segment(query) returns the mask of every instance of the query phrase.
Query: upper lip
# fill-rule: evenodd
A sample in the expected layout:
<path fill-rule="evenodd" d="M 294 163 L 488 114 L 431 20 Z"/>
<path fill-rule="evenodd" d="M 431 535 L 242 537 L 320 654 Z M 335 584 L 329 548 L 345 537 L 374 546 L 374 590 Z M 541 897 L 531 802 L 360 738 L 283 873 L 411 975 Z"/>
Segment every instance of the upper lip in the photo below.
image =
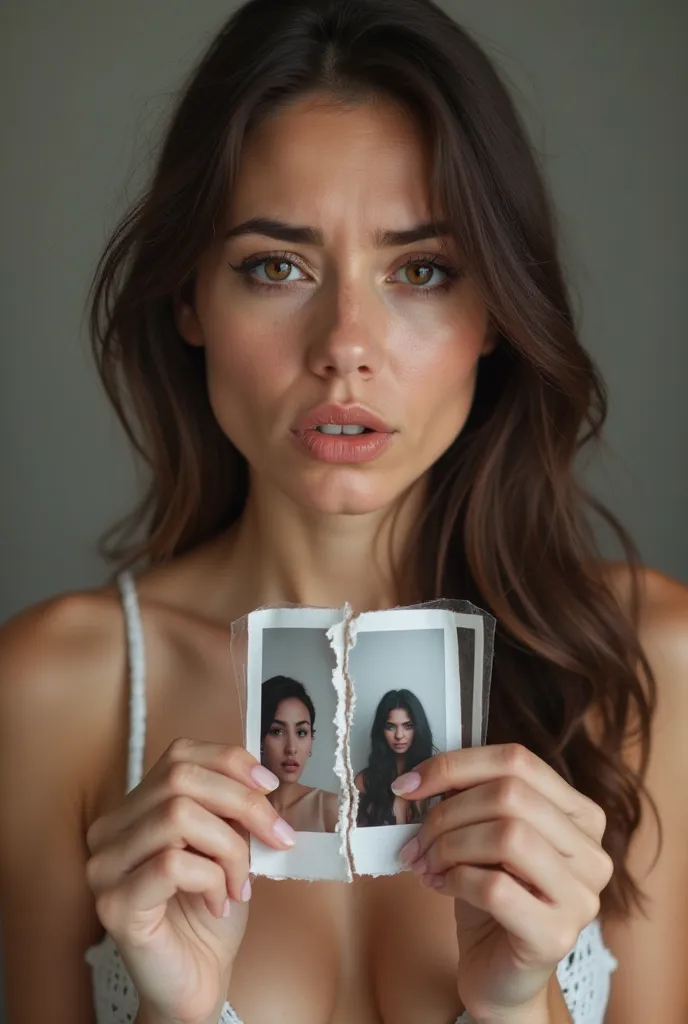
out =
<path fill-rule="evenodd" d="M 298 431 L 304 431 L 322 425 L 332 424 L 337 425 L 358 425 L 382 433 L 392 433 L 392 428 L 374 413 L 363 406 L 358 404 L 342 404 L 329 402 L 320 404 L 307 412 L 297 420 L 294 429 Z"/>

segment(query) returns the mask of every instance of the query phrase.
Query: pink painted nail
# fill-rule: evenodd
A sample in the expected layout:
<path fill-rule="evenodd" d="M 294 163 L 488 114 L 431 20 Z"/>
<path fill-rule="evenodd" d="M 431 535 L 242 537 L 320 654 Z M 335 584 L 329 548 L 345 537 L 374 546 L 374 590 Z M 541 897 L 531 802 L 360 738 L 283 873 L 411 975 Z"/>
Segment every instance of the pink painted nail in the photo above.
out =
<path fill-rule="evenodd" d="M 242 887 L 241 894 L 241 898 L 244 903 L 250 900 L 252 892 L 250 880 L 248 878 Z"/>
<path fill-rule="evenodd" d="M 420 853 L 421 849 L 420 841 L 415 837 L 403 847 L 399 855 L 400 862 L 405 866 L 409 866 L 416 860 Z"/>
<path fill-rule="evenodd" d="M 400 795 L 412 792 L 420 786 L 421 782 L 421 775 L 415 771 L 400 776 L 392 783 L 391 788 L 394 793 Z"/>
<path fill-rule="evenodd" d="M 280 818 L 278 818 L 273 827 L 273 831 L 279 840 L 289 846 L 293 846 L 295 843 L 296 836 L 295 832 L 287 822 Z"/>
<path fill-rule="evenodd" d="M 424 856 L 411 865 L 411 869 L 414 874 L 419 875 L 424 875 L 427 871 L 427 863 Z"/>
<path fill-rule="evenodd" d="M 231 902 L 228 897 L 225 901 L 222 912 L 222 917 L 225 918 L 229 917 L 231 910 Z"/>
<path fill-rule="evenodd" d="M 279 785 L 279 779 L 270 771 L 262 765 L 255 765 L 250 772 L 251 777 L 256 784 L 269 792 L 274 791 Z"/>

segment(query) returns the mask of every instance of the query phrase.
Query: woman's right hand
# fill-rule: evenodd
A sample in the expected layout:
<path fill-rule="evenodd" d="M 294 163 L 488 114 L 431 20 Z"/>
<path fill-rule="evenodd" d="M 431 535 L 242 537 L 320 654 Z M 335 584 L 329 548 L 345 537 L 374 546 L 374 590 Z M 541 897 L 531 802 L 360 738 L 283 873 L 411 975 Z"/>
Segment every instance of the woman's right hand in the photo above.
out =
<path fill-rule="evenodd" d="M 294 832 L 276 813 L 266 796 L 280 783 L 243 748 L 177 738 L 118 809 L 96 820 L 87 831 L 87 843 L 91 856 L 87 865 L 87 881 L 95 897 L 98 916 L 118 947 L 138 993 L 141 1006 L 154 1018 L 186 1024 L 217 1024 L 225 998 L 233 963 L 246 927 L 250 891 L 248 833 L 276 849 L 287 849 L 294 844 Z"/>

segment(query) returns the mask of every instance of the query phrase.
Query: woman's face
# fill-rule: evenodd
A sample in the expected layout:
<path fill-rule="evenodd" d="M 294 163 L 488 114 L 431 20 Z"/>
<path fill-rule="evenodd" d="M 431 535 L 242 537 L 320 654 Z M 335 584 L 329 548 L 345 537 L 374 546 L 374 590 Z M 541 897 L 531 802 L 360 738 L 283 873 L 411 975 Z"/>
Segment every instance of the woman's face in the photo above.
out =
<path fill-rule="evenodd" d="M 384 729 L 386 741 L 394 753 L 399 755 L 407 752 L 413 743 L 414 733 L 413 721 L 407 711 L 403 709 L 393 709 L 388 714 Z"/>
<path fill-rule="evenodd" d="M 191 344 L 205 346 L 210 400 L 220 426 L 249 461 L 253 486 L 277 490 L 302 507 L 325 513 L 364 513 L 389 507 L 438 459 L 461 431 L 471 406 L 479 356 L 486 351 L 487 311 L 452 239 L 432 236 L 428 188 L 431 168 L 419 129 L 404 110 L 383 99 L 351 107 L 335 106 L 326 96 L 302 97 L 266 120 L 248 140 L 230 206 L 217 242 L 198 267 L 195 306 L 175 305 L 178 329 Z"/>
<path fill-rule="evenodd" d="M 289 698 L 280 702 L 276 710 L 274 719 L 263 740 L 262 763 L 283 782 L 296 782 L 300 778 L 312 748 L 313 738 L 309 710 L 298 698 Z"/>

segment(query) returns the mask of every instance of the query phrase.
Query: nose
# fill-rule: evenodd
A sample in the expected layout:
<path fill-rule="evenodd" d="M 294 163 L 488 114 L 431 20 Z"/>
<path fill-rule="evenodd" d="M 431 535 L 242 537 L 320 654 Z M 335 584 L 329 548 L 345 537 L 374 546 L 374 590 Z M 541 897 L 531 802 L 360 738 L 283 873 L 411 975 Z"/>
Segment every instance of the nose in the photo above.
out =
<path fill-rule="evenodd" d="M 296 739 L 292 736 L 288 736 L 286 740 L 285 749 L 286 755 L 294 755 L 296 752 Z"/>
<path fill-rule="evenodd" d="M 364 284 L 356 285 L 351 283 L 333 286 L 331 294 L 326 297 L 327 306 L 317 311 L 313 339 L 308 352 L 309 369 L 324 380 L 341 378 L 367 381 L 376 377 L 384 364 L 386 321 L 380 302 L 375 296 L 373 290 Z"/>

